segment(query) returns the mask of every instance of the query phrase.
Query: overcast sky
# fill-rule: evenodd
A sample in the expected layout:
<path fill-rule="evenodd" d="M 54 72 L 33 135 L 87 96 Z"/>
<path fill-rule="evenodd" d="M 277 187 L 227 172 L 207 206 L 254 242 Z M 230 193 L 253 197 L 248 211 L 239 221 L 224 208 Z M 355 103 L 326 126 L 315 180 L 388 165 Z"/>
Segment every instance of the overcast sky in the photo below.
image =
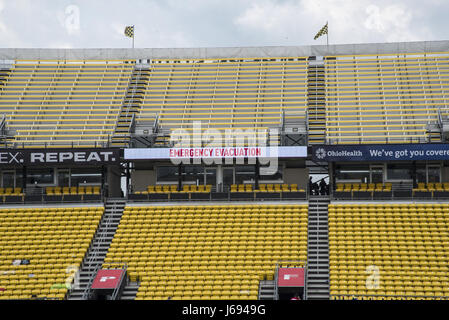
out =
<path fill-rule="evenodd" d="M 326 36 L 313 40 L 314 36 L 327 21 L 329 22 L 329 44 L 385 42 L 432 40 L 447 40 L 449 4 L 448 0 L 400 0 L 396 1 L 376 0 L 126 0 L 0 0 L 0 47 L 7 48 L 116 48 L 131 47 L 131 39 L 123 36 L 125 25 L 135 25 L 135 47 L 146 48 L 265 46 L 326 44 Z"/>

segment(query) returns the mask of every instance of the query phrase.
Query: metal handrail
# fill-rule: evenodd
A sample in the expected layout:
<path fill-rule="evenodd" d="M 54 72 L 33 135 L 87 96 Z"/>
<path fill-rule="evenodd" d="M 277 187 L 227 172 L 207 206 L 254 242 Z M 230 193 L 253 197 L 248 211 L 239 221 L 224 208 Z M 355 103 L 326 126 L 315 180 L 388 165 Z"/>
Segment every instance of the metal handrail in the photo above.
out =
<path fill-rule="evenodd" d="M 111 269 L 111 267 L 114 269 L 120 269 L 124 271 L 121 275 L 121 276 L 118 283 L 119 283 L 119 285 L 115 287 L 113 292 L 111 296 L 111 300 L 116 300 L 117 297 L 119 293 L 120 288 L 122 283 L 125 278 L 126 273 L 127 269 L 127 263 L 121 262 L 108 262 L 106 263 L 107 267 L 104 269 Z M 114 267 L 114 265 L 117 265 L 117 267 Z"/>
<path fill-rule="evenodd" d="M 386 295 L 380 294 L 331 294 L 330 296 L 330 300 L 346 300 L 345 297 L 350 298 L 352 298 L 352 300 L 357 300 L 359 299 L 354 299 L 359 297 L 366 298 L 395 298 L 399 299 L 404 298 L 421 298 L 426 299 L 445 300 L 449 300 L 449 296 L 441 296 L 419 295 L 390 295 L 384 294 Z M 337 299 L 332 299 L 332 298 L 336 298 Z M 338 299 L 341 298 L 343 299 Z"/>
<path fill-rule="evenodd" d="M 438 124 L 441 129 L 444 126 L 442 125 L 443 121 L 441 111 L 441 110 L 439 107 L 437 113 L 438 120 Z"/>
<path fill-rule="evenodd" d="M 84 300 L 89 300 L 92 295 L 91 288 L 93 281 L 94 280 L 96 275 L 101 267 L 101 265 L 98 265 L 95 269 L 93 273 L 93 277 L 92 275 L 91 278 L 90 278 L 86 288 L 83 293 L 82 298 Z"/>

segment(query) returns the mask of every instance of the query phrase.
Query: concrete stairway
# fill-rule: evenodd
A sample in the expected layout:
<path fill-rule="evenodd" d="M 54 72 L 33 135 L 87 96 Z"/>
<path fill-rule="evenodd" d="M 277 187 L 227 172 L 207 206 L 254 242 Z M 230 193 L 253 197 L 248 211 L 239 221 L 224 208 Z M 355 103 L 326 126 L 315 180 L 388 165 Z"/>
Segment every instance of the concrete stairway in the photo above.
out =
<path fill-rule="evenodd" d="M 149 66 L 136 66 L 131 76 L 130 82 L 127 91 L 112 139 L 111 145 L 117 147 L 127 147 L 129 142 L 131 132 L 133 123 L 133 117 L 139 113 L 141 105 L 149 79 Z"/>
<path fill-rule="evenodd" d="M 275 281 L 273 280 L 261 280 L 259 284 L 259 289 L 258 300 L 274 300 L 276 299 L 275 286 Z"/>
<path fill-rule="evenodd" d="M 105 204 L 105 211 L 101 220 L 90 247 L 83 261 L 81 269 L 79 271 L 79 283 L 71 291 L 68 297 L 68 300 L 82 300 L 86 299 L 86 292 L 95 275 L 96 270 L 101 267 L 103 263 L 110 245 L 120 221 L 123 213 L 126 201 L 125 199 L 108 199 Z"/>
<path fill-rule="evenodd" d="M 307 111 L 308 119 L 308 139 L 309 145 L 324 144 L 325 142 L 326 127 L 325 94 L 325 83 L 324 60 L 309 60 L 308 75 L 308 89 L 307 87 L 308 103 Z"/>
<path fill-rule="evenodd" d="M 308 225 L 308 268 L 306 286 L 307 300 L 325 300 L 329 299 L 329 254 L 328 231 L 328 204 L 330 203 L 329 196 L 311 196 L 309 200 Z"/>
<path fill-rule="evenodd" d="M 138 289 L 140 285 L 140 283 L 138 282 L 129 282 L 125 287 L 121 295 L 120 300 L 135 300 Z"/>

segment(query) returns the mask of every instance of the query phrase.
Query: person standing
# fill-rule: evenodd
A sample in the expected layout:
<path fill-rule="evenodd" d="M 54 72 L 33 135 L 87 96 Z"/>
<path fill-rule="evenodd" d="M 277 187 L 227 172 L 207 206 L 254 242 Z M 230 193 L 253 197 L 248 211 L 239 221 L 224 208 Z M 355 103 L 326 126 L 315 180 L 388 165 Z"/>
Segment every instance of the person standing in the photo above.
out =
<path fill-rule="evenodd" d="M 320 188 L 320 193 L 321 195 L 325 195 L 326 193 L 326 183 L 324 179 L 325 178 L 321 179 L 319 186 Z"/>

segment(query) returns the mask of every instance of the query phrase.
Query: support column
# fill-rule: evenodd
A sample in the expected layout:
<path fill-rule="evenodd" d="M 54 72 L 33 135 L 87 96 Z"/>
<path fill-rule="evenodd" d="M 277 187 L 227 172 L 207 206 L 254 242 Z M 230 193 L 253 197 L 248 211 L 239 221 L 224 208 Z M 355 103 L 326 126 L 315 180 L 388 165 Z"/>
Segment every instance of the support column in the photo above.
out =
<path fill-rule="evenodd" d="M 182 189 L 182 164 L 179 164 L 178 167 L 178 191 L 181 191 Z"/>
<path fill-rule="evenodd" d="M 216 186 L 217 192 L 222 192 L 223 190 L 223 169 L 222 165 L 217 165 L 216 176 Z"/>
<path fill-rule="evenodd" d="M 128 196 L 129 190 L 130 174 L 130 164 L 129 161 L 126 165 L 126 193 Z"/>
<path fill-rule="evenodd" d="M 256 159 L 255 170 L 255 182 L 254 189 L 257 190 L 259 189 L 260 170 L 260 164 L 258 159 Z"/>
<path fill-rule="evenodd" d="M 330 195 L 335 188 L 334 187 L 335 167 L 333 161 L 328 163 L 329 167 L 329 193 Z"/>
<path fill-rule="evenodd" d="M 27 170 L 26 166 L 23 166 L 22 169 L 22 192 L 25 193 L 26 189 L 27 174 Z"/>
<path fill-rule="evenodd" d="M 106 181 L 105 175 L 106 177 L 105 167 L 103 164 L 101 167 L 101 186 L 102 194 L 103 196 L 107 196 L 106 190 L 105 179 Z"/>
<path fill-rule="evenodd" d="M 111 165 L 106 168 L 107 175 L 106 180 L 106 184 L 108 187 L 107 197 L 120 197 L 122 196 L 121 181 L 121 167 L 116 165 Z"/>
<path fill-rule="evenodd" d="M 416 175 L 417 177 L 416 163 L 417 162 L 413 161 L 412 166 L 412 172 L 413 188 L 417 188 L 417 179 Z"/>

